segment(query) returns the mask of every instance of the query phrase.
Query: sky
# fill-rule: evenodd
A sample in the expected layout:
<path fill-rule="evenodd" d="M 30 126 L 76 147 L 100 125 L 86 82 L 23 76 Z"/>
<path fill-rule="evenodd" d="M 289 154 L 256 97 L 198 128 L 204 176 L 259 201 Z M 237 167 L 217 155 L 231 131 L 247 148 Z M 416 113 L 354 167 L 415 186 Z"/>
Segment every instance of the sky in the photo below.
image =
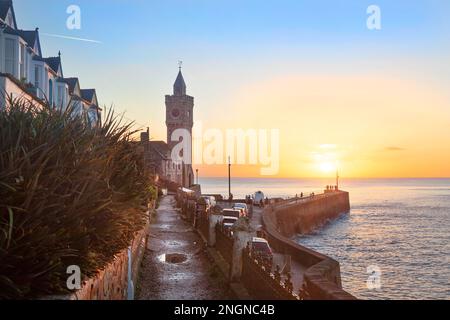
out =
<path fill-rule="evenodd" d="M 136 121 L 138 127 L 150 127 L 152 140 L 166 140 L 164 95 L 171 93 L 178 70 L 178 61 L 183 60 L 183 72 L 188 88 L 188 94 L 195 97 L 195 121 L 202 124 L 203 130 L 214 129 L 223 131 L 236 128 L 263 130 L 279 129 L 280 139 L 278 177 L 327 177 L 335 174 L 337 168 L 344 177 L 450 177 L 450 2 L 445 0 L 418 1 L 344 0 L 269 0 L 265 1 L 203 0 L 39 0 L 14 0 L 19 28 L 32 29 L 39 27 L 44 55 L 51 56 L 61 50 L 65 76 L 78 76 L 83 88 L 96 87 L 100 103 L 125 113 L 126 118 Z M 81 30 L 70 30 L 66 27 L 67 9 L 72 4 L 81 8 Z M 366 23 L 368 18 L 367 7 L 377 5 L 381 11 L 381 30 L 368 30 Z M 223 176 L 227 174 L 226 164 L 212 166 L 196 165 L 203 176 Z M 234 168 L 237 176 L 261 176 L 261 166 L 242 165 Z M 54 37 L 48 34 L 94 40 L 98 42 L 79 41 Z"/>

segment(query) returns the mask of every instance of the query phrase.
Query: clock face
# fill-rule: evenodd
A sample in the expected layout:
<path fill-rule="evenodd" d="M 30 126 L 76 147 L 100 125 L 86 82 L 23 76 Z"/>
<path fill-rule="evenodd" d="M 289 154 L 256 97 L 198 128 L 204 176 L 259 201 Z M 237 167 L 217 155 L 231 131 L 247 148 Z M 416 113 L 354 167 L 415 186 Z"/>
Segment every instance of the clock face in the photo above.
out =
<path fill-rule="evenodd" d="M 172 110 L 171 113 L 172 117 L 175 118 L 179 118 L 181 114 L 180 110 L 176 108 Z"/>

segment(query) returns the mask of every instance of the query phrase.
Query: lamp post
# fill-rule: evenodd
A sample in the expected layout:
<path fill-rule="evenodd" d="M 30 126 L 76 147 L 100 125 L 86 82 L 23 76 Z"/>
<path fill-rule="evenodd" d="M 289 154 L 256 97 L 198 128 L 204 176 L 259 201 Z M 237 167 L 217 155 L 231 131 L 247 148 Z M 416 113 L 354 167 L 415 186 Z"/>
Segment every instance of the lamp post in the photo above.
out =
<path fill-rule="evenodd" d="M 199 185 L 199 169 L 196 169 L 196 184 Z"/>
<path fill-rule="evenodd" d="M 336 188 L 337 190 L 335 191 L 339 191 L 339 180 L 340 176 L 339 178 L 339 172 L 337 168 L 336 175 Z"/>
<path fill-rule="evenodd" d="M 228 160 L 228 178 L 229 194 L 229 199 L 231 202 L 231 195 L 232 197 L 231 190 L 231 158 L 229 155 Z"/>

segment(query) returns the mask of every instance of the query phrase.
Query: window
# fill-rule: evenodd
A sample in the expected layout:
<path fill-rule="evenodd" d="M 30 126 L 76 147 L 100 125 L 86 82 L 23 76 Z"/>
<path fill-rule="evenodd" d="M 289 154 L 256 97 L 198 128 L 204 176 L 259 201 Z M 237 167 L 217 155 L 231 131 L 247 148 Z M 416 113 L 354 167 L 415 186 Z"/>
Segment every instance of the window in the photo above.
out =
<path fill-rule="evenodd" d="M 42 74 L 42 70 L 41 72 L 42 67 L 38 65 L 36 65 L 35 68 L 35 87 L 37 88 L 41 88 L 42 79 L 41 81 Z"/>
<path fill-rule="evenodd" d="M 48 89 L 49 95 L 48 99 L 49 101 L 50 106 L 53 106 L 53 100 L 54 102 L 53 95 L 53 83 L 52 79 L 49 79 Z"/>
<path fill-rule="evenodd" d="M 63 108 L 64 106 L 64 101 L 63 97 L 64 93 L 64 87 L 60 85 L 58 86 L 58 90 L 57 94 L 58 96 L 57 103 L 57 107 L 59 108 Z"/>
<path fill-rule="evenodd" d="M 26 70 L 25 57 L 26 59 L 25 50 L 25 45 L 21 43 L 20 46 L 19 64 L 20 76 L 20 80 L 28 78 L 27 77 Z"/>
<path fill-rule="evenodd" d="M 8 73 L 12 75 L 15 75 L 15 41 L 12 39 L 5 39 L 5 69 L 6 73 Z"/>

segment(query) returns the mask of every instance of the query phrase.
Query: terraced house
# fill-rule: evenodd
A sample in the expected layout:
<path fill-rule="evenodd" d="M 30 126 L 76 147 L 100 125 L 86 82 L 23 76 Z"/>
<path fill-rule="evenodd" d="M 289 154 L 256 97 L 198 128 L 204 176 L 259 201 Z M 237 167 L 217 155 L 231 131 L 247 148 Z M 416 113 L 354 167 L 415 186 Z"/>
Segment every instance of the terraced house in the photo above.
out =
<path fill-rule="evenodd" d="M 96 124 L 101 121 L 101 110 L 99 106 L 95 89 L 81 89 L 79 78 L 71 77 L 65 78 L 62 65 L 61 53 L 53 57 L 44 57 L 41 48 L 38 27 L 34 30 L 22 30 L 18 28 L 12 0 L 0 0 L 0 108 L 4 107 L 8 97 L 27 99 L 37 105 L 41 105 L 45 102 L 56 108 L 60 108 L 64 110 L 69 106 L 73 107 L 77 115 L 86 115 L 90 122 Z"/>

